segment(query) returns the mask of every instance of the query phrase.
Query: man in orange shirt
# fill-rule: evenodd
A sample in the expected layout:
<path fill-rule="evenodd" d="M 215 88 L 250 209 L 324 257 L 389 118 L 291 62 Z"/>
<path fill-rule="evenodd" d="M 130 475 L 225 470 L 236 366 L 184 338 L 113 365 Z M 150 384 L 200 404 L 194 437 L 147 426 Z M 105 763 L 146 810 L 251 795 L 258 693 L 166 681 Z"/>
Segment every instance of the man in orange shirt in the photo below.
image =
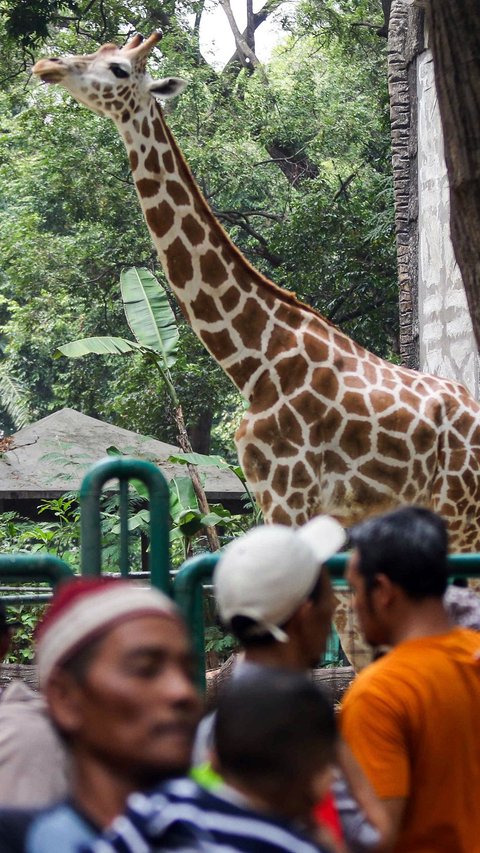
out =
<path fill-rule="evenodd" d="M 353 551 L 346 574 L 353 591 L 357 615 L 364 637 L 372 646 L 389 645 L 393 650 L 361 672 L 343 699 L 340 731 L 388 809 L 395 828 L 394 853 L 480 853 L 480 635 L 475 631 L 451 626 L 442 601 L 447 583 L 447 534 L 443 520 L 429 510 L 417 507 L 406 507 L 362 523 L 351 531 Z"/>

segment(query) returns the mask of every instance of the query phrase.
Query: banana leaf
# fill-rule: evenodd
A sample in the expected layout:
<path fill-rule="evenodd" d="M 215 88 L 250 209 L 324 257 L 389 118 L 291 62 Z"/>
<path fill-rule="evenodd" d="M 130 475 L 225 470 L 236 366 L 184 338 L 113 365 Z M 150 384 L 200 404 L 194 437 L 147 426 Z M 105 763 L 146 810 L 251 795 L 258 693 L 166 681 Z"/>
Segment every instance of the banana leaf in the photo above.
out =
<path fill-rule="evenodd" d="M 134 352 L 145 352 L 147 348 L 138 343 L 120 337 L 104 336 L 86 338 L 80 339 L 58 347 L 54 354 L 54 358 L 58 358 L 63 355 L 72 358 L 77 358 L 82 357 L 88 354 L 113 355 L 122 355 Z"/>
<path fill-rule="evenodd" d="M 137 341 L 142 345 L 151 349 L 160 354 L 165 365 L 169 368 L 173 366 L 176 360 L 178 350 L 179 336 L 176 321 L 165 291 L 155 277 L 147 269 L 133 267 L 121 273 L 120 280 L 123 303 L 128 324 Z"/>

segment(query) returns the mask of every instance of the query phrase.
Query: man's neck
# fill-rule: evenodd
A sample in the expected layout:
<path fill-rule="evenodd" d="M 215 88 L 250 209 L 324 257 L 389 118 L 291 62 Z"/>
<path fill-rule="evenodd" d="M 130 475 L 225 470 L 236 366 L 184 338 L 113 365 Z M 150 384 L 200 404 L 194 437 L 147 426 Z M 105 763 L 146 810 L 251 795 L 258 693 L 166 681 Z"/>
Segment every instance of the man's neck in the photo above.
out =
<path fill-rule="evenodd" d="M 124 811 L 128 796 L 135 791 L 141 790 L 153 785 L 155 780 L 136 779 L 130 774 L 104 766 L 100 761 L 89 756 L 75 760 L 72 790 L 72 798 L 75 806 L 94 824 L 102 829 L 110 825 L 113 820 Z"/>
<path fill-rule="evenodd" d="M 308 668 L 306 664 L 298 653 L 293 643 L 284 643 L 276 642 L 266 646 L 251 647 L 245 650 L 244 657 L 245 662 L 267 667 L 273 667 L 285 669 L 289 669 L 302 672 Z"/>
<path fill-rule="evenodd" d="M 453 628 L 443 604 L 442 599 L 436 598 L 428 598 L 418 602 L 409 602 L 397 619 L 393 620 L 391 626 L 390 646 L 395 646 L 405 641 L 442 635 L 448 632 Z"/>

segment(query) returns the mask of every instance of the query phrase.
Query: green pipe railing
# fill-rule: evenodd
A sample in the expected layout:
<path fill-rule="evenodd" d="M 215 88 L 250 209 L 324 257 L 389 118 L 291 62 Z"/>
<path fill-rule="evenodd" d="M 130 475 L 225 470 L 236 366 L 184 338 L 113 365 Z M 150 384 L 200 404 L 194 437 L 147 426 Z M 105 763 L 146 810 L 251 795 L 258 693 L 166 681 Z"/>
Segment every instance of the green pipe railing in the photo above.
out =
<path fill-rule="evenodd" d="M 169 567 L 169 491 L 166 479 L 153 463 L 127 457 L 115 457 L 102 460 L 94 465 L 87 473 L 82 482 L 80 491 L 81 557 L 81 574 L 86 575 L 100 575 L 102 570 L 101 526 L 100 499 L 103 486 L 110 480 L 118 478 L 120 486 L 120 524 L 119 569 L 122 577 L 128 577 L 130 573 L 128 522 L 128 480 L 139 480 L 147 487 L 149 495 L 150 523 L 149 527 L 150 543 L 148 561 L 151 584 L 166 593 L 171 594 Z"/>
<path fill-rule="evenodd" d="M 174 598 L 181 611 L 190 630 L 198 667 L 197 683 L 204 691 L 205 687 L 205 660 L 204 637 L 203 584 L 211 582 L 215 566 L 219 559 L 221 553 L 217 552 L 212 554 L 201 554 L 186 561 L 177 574 L 173 582 L 173 592 Z M 448 560 L 450 571 L 450 577 L 480 577 L 480 554 L 457 554 L 449 556 Z M 345 552 L 335 555 L 326 562 L 329 572 L 335 586 L 345 585 L 343 574 L 350 554 Z"/>
<path fill-rule="evenodd" d="M 53 555 L 7 554 L 0 556 L 0 581 L 36 583 L 47 582 L 53 587 L 62 581 L 75 577 L 73 571 L 64 561 Z M 11 591 L 7 594 L 2 594 L 1 599 L 3 604 L 32 604 L 47 603 L 51 596 L 47 593 L 23 595 L 20 590 L 18 595 Z"/>

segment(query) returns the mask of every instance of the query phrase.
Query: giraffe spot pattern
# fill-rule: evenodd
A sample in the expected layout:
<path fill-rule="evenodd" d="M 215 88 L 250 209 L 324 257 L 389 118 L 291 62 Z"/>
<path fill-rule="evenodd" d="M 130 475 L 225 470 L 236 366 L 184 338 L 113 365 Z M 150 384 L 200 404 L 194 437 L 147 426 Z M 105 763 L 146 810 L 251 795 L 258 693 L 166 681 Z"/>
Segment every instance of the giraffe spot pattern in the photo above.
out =
<path fill-rule="evenodd" d="M 157 206 L 146 210 L 145 215 L 147 223 L 156 236 L 160 238 L 165 236 L 173 226 L 175 217 L 173 209 L 168 202 L 162 201 Z"/>
<path fill-rule="evenodd" d="M 175 165 L 173 156 L 170 151 L 166 151 L 162 157 L 165 170 L 169 173 L 173 173 L 175 170 Z"/>
<path fill-rule="evenodd" d="M 262 338 L 268 318 L 267 312 L 262 309 L 254 298 L 249 297 L 244 304 L 243 309 L 232 321 L 232 325 L 238 333 L 242 341 L 245 345 L 258 350 L 262 349 Z"/>
<path fill-rule="evenodd" d="M 220 300 L 226 312 L 229 313 L 236 308 L 239 303 L 240 299 L 240 293 L 237 287 L 231 286 L 220 296 Z"/>
<path fill-rule="evenodd" d="M 157 151 L 153 146 L 148 155 L 145 159 L 144 164 L 146 170 L 155 174 L 160 174 L 161 171 L 159 159 Z"/>
<path fill-rule="evenodd" d="M 212 250 L 209 250 L 201 256 L 200 261 L 201 274 L 203 281 L 212 286 L 218 286 L 228 279 L 226 278 L 228 277 L 226 268 L 219 259 L 216 253 Z"/>
<path fill-rule="evenodd" d="M 155 140 L 162 144 L 167 144 L 167 138 L 161 123 L 157 117 L 152 123 L 154 135 Z"/>
<path fill-rule="evenodd" d="M 205 330 L 200 331 L 200 336 L 205 345 L 215 358 L 222 360 L 227 358 L 235 353 L 237 349 L 232 340 L 228 331 L 225 329 L 219 332 L 209 332 Z"/>
<path fill-rule="evenodd" d="M 137 188 L 141 197 L 146 198 L 151 198 L 159 194 L 160 189 L 161 185 L 159 181 L 154 179 L 143 178 L 137 180 L 136 183 Z"/>
<path fill-rule="evenodd" d="M 193 312 L 196 318 L 206 322 L 213 323 L 223 319 L 217 307 L 216 301 L 202 290 L 200 290 L 196 298 L 192 302 L 191 304 Z"/>
<path fill-rule="evenodd" d="M 233 381 L 239 389 L 243 389 L 252 375 L 261 367 L 262 363 L 260 359 L 248 356 L 234 365 L 231 365 L 228 369 L 228 373 L 231 377 Z"/>
<path fill-rule="evenodd" d="M 129 156 L 130 166 L 133 173 L 137 168 L 138 164 L 138 156 L 137 151 L 133 150 L 129 152 Z"/>
<path fill-rule="evenodd" d="M 176 205 L 188 205 L 190 202 L 190 197 L 184 188 L 178 181 L 172 180 L 167 180 L 166 185 L 166 191 Z"/>
<path fill-rule="evenodd" d="M 191 256 L 189 251 L 178 236 L 165 251 L 168 273 L 173 284 L 183 290 L 187 282 L 193 278 L 193 269 Z"/>
<path fill-rule="evenodd" d="M 293 393 L 300 387 L 304 385 L 306 376 L 308 371 L 308 364 L 304 357 L 300 355 L 295 357 L 286 358 L 277 362 L 276 369 L 283 394 L 287 396 Z"/>
<path fill-rule="evenodd" d="M 182 231 L 187 237 L 192 246 L 200 245 L 205 240 L 205 230 L 190 213 L 182 219 Z"/>

